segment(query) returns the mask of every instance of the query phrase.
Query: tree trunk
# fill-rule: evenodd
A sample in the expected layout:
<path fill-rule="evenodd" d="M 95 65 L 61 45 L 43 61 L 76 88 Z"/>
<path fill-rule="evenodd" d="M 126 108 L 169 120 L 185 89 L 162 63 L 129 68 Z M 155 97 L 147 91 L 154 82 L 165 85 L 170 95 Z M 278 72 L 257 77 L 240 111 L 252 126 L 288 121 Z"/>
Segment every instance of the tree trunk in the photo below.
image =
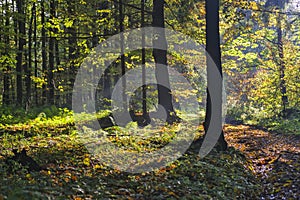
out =
<path fill-rule="evenodd" d="M 55 42 L 55 38 L 52 36 L 54 31 L 54 28 L 51 27 L 50 30 L 49 49 L 49 66 L 47 80 L 48 88 L 47 103 L 50 105 L 54 105 L 54 81 L 53 76 L 54 64 L 55 58 L 54 60 Z M 51 0 L 50 3 L 50 17 L 52 21 L 55 17 L 55 4 L 54 0 Z M 54 26 L 53 22 L 51 21 L 51 25 Z"/>
<path fill-rule="evenodd" d="M 55 55 L 57 70 L 57 77 L 59 77 L 59 79 L 62 75 L 62 73 L 59 68 L 60 64 L 60 59 L 59 55 L 60 57 L 59 50 L 59 41 L 55 38 L 54 37 L 55 43 Z M 55 99 L 55 105 L 57 106 L 61 106 L 61 96 L 60 92 L 57 92 Z M 57 29 L 54 30 L 55 34 L 57 34 Z"/>
<path fill-rule="evenodd" d="M 214 63 L 217 67 L 219 72 L 222 77 L 221 53 L 220 48 L 219 23 L 219 0 L 206 0 L 206 50 L 214 62 Z M 208 131 L 209 126 L 214 126 L 213 121 L 211 121 L 212 111 L 212 103 L 210 93 L 207 88 L 207 96 L 206 113 L 204 125 L 205 131 L 206 134 Z M 224 135 L 224 134 L 223 130 L 218 140 L 218 145 L 220 150 L 226 150 L 227 148 L 227 143 L 225 140 Z M 207 70 L 208 75 L 207 73 L 208 80 L 207 78 L 208 85 L 214 82 L 215 81 L 210 79 L 209 70 Z M 214 67 L 210 65 L 212 64 L 207 64 L 207 68 L 208 67 Z M 207 63 L 209 62 L 209 59 L 207 59 Z M 219 118 L 222 119 L 222 117 Z"/>
<path fill-rule="evenodd" d="M 10 77 L 11 69 L 10 65 L 8 61 L 6 61 L 5 64 L 4 68 L 3 89 L 3 96 L 2 103 L 5 105 L 9 105 L 10 103 L 10 95 L 9 97 L 10 89 Z M 8 57 L 9 55 L 9 51 L 10 45 L 9 47 L 10 41 L 9 33 L 10 29 L 10 14 L 8 0 L 6 0 L 5 3 L 6 16 L 5 21 L 5 34 L 4 38 L 5 48 L 4 54 Z"/>
<path fill-rule="evenodd" d="M 15 46 L 18 46 L 18 41 L 19 43 L 18 38 L 19 38 L 17 34 L 18 33 L 18 17 L 14 14 L 17 12 L 16 7 L 17 7 L 16 3 L 17 4 L 16 0 L 13 0 L 12 3 L 12 8 L 14 15 L 13 16 L 14 32 L 15 33 L 16 33 L 15 35 L 14 33 L 14 38 Z M 11 77 L 11 98 L 12 102 L 16 102 L 16 95 L 17 97 L 16 92 L 17 92 L 15 88 L 16 82 L 16 78 Z M 12 76 L 13 76 L 14 75 L 10 75 Z"/>
<path fill-rule="evenodd" d="M 31 102 L 31 78 L 32 60 L 32 37 L 33 27 L 33 23 L 35 12 L 35 4 L 34 2 L 32 9 L 29 26 L 28 37 L 28 65 L 26 69 L 26 78 L 25 82 L 26 90 L 26 108 L 29 109 Z"/>
<path fill-rule="evenodd" d="M 47 70 L 47 63 L 46 46 L 46 40 L 45 17 L 45 4 L 44 0 L 42 0 L 41 3 L 41 18 L 42 28 L 41 32 L 42 38 L 42 68 L 43 76 L 44 80 L 46 78 Z M 43 84 L 42 89 L 42 93 L 41 104 L 44 105 L 46 101 L 47 97 L 47 89 L 46 84 Z"/>
<path fill-rule="evenodd" d="M 153 46 L 160 46 L 164 49 L 153 49 L 153 55 L 155 62 L 155 74 L 157 82 L 158 94 L 158 104 L 162 106 L 165 110 L 167 114 L 167 123 L 171 124 L 180 121 L 174 110 L 172 103 L 172 96 L 170 88 L 169 76 L 167 66 L 167 43 L 164 30 L 158 30 L 154 32 L 155 37 L 153 40 Z M 153 11 L 152 18 L 154 27 L 164 28 L 164 0 L 153 0 Z"/>
<path fill-rule="evenodd" d="M 34 75 L 37 79 L 38 75 L 38 61 L 37 44 L 37 17 L 36 10 L 35 8 L 34 17 L 34 29 L 33 34 L 34 34 L 33 38 L 34 42 Z M 36 82 L 34 87 L 35 97 L 35 105 L 37 106 L 39 102 L 38 101 L 39 97 L 38 92 L 38 87 Z M 36 5 L 34 2 L 34 6 L 36 9 Z"/>
<path fill-rule="evenodd" d="M 146 75 L 146 65 L 145 67 L 146 62 L 146 58 L 145 41 L 145 33 L 143 28 L 142 33 L 142 104 L 143 118 L 143 122 L 145 126 L 151 122 L 149 114 L 147 110 L 147 94 Z M 143 0 L 141 0 L 141 27 L 144 28 L 145 26 L 145 1 Z"/>
<path fill-rule="evenodd" d="M 70 27 L 69 29 L 68 27 L 68 35 L 69 33 L 68 44 L 69 48 L 68 55 L 68 59 L 70 64 L 69 75 L 69 80 L 70 84 L 69 87 L 69 91 L 73 91 L 70 89 L 72 89 L 75 81 L 76 68 L 75 65 L 76 64 L 75 60 L 77 56 L 76 49 L 77 41 L 76 34 L 76 30 L 74 27 Z M 75 4 L 74 0 L 68 0 L 68 12 L 71 18 L 71 19 L 75 20 L 76 19 L 72 17 L 75 17 Z M 68 106 L 72 105 L 72 96 L 71 92 L 68 92 L 66 101 Z M 75 22 L 72 23 L 75 25 Z M 78 101 L 80 100 L 79 98 Z"/>
<path fill-rule="evenodd" d="M 281 99 L 283 108 L 282 111 L 282 116 L 285 117 L 286 117 L 286 111 L 288 104 L 288 98 L 286 92 L 285 72 L 285 65 L 284 58 L 283 45 L 282 34 L 281 19 L 281 15 L 279 12 L 278 16 L 279 15 L 277 19 L 277 26 L 278 24 L 277 31 L 278 47 L 279 57 L 279 61 L 280 79 L 280 83 Z"/>
<path fill-rule="evenodd" d="M 24 45 L 26 44 L 25 35 L 26 34 L 25 27 L 24 5 L 24 0 L 17 0 L 16 3 L 18 14 L 19 14 L 18 19 L 18 30 L 19 34 L 18 38 L 18 50 L 16 59 L 17 61 L 16 69 L 17 77 L 16 83 L 17 97 L 17 104 L 18 106 L 22 106 L 23 104 L 23 96 L 22 77 L 23 57 Z"/>
<path fill-rule="evenodd" d="M 119 23 L 120 39 L 121 57 L 121 69 L 122 77 L 124 77 L 122 80 L 122 86 L 123 104 L 123 108 L 124 112 L 127 112 L 128 109 L 127 104 L 126 85 L 126 80 L 124 74 L 125 76 L 126 70 L 125 62 L 124 47 L 124 37 L 123 33 L 124 29 L 124 23 L 123 25 L 124 20 L 123 7 L 122 0 L 119 0 Z"/>

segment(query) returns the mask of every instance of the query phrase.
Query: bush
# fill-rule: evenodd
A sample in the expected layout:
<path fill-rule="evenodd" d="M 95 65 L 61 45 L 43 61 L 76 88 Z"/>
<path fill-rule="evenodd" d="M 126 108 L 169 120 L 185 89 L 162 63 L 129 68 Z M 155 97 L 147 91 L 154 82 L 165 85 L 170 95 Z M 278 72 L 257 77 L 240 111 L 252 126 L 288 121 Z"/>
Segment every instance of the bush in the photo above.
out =
<path fill-rule="evenodd" d="M 37 107 L 33 108 L 28 111 L 20 107 L 6 106 L 4 106 L 0 107 L 0 116 L 1 116 L 0 120 L 0 124 L 8 125 L 20 123 L 25 123 L 36 118 L 44 118 L 48 119 L 52 118 L 56 116 L 65 116 L 70 115 L 73 113 L 71 111 L 66 108 L 57 108 L 56 106 L 52 105 L 53 106 L 49 106 Z"/>

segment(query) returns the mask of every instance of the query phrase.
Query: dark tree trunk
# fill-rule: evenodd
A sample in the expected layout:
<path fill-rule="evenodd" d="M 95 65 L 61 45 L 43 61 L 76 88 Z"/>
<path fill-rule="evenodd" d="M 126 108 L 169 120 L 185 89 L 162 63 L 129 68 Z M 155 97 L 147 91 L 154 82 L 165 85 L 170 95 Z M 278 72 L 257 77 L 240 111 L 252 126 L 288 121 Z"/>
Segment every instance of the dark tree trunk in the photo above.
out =
<path fill-rule="evenodd" d="M 60 59 L 59 55 L 60 57 L 59 50 L 59 42 L 55 37 L 54 41 L 55 39 L 55 55 L 57 70 L 57 76 L 60 81 L 61 79 L 62 73 L 60 69 L 59 70 L 60 63 Z M 61 106 L 61 96 L 60 92 L 57 92 L 55 99 L 55 105 L 57 106 Z M 55 28 L 55 32 L 57 35 L 57 31 Z"/>
<path fill-rule="evenodd" d="M 55 58 L 54 60 L 55 42 L 55 38 L 51 35 L 53 35 L 54 29 L 52 28 L 50 28 L 50 32 L 49 47 L 49 66 L 47 80 L 48 88 L 47 103 L 50 105 L 54 105 L 54 79 L 53 74 L 54 66 Z M 55 17 L 55 4 L 54 0 L 51 0 L 50 3 L 50 17 L 53 21 Z M 53 26 L 53 22 L 51 22 L 52 27 Z"/>
<path fill-rule="evenodd" d="M 29 25 L 28 38 L 28 65 L 26 69 L 26 78 L 25 82 L 26 90 L 26 107 L 28 110 L 31 104 L 31 78 L 32 60 L 32 37 L 33 27 L 33 23 L 35 12 L 35 4 L 34 2 L 32 9 Z"/>
<path fill-rule="evenodd" d="M 120 39 L 121 57 L 121 70 L 122 76 L 123 78 L 126 72 L 125 60 L 124 49 L 124 37 L 123 33 L 124 29 L 124 20 L 123 7 L 122 0 L 119 0 L 119 23 Z M 126 80 L 124 77 L 122 80 L 122 86 L 123 92 L 122 90 L 123 100 L 123 108 L 125 112 L 128 110 L 127 104 L 126 87 Z"/>
<path fill-rule="evenodd" d="M 153 40 L 153 45 L 162 47 L 162 49 L 153 49 L 153 55 L 155 62 L 155 74 L 157 82 L 158 94 L 158 104 L 162 106 L 165 110 L 167 114 L 167 123 L 171 124 L 180 120 L 179 119 L 176 114 L 172 104 L 172 96 L 170 88 L 169 76 L 167 66 L 167 43 L 164 30 L 158 30 L 154 33 L 155 37 Z M 154 27 L 164 28 L 164 0 L 153 0 L 153 11 L 152 18 Z"/>
<path fill-rule="evenodd" d="M 283 45 L 282 26 L 281 22 L 282 20 L 282 13 L 278 13 L 277 20 L 277 41 L 279 58 L 279 62 L 277 64 L 279 65 L 279 69 L 280 77 L 279 75 L 280 80 L 279 80 L 281 96 L 281 103 L 282 105 L 281 116 L 285 118 L 287 114 L 288 99 L 286 92 L 285 72 L 285 67 L 284 56 Z M 285 7 L 291 1 L 287 0 L 267 0 L 265 4 L 265 9 L 270 10 L 268 9 L 273 8 L 280 11 L 283 11 Z"/>
<path fill-rule="evenodd" d="M 15 4 L 17 4 L 16 0 L 14 0 L 12 1 L 13 13 L 14 13 L 13 17 L 14 29 L 14 33 L 17 33 L 15 34 L 14 35 L 14 41 L 16 46 L 18 46 L 18 41 L 19 43 L 17 32 L 18 34 L 18 17 L 14 14 L 18 11 L 16 9 L 17 5 Z M 17 92 L 15 88 L 16 82 L 16 78 L 12 78 L 11 81 L 11 98 L 12 102 L 16 102 L 16 95 L 17 97 L 16 92 Z"/>
<path fill-rule="evenodd" d="M 57 74 L 58 80 L 61 80 L 62 78 L 62 73 L 59 66 L 60 66 L 60 61 L 61 63 L 60 59 L 59 48 L 59 42 L 57 38 L 56 37 L 54 38 L 55 44 L 55 58 L 57 69 Z M 55 105 L 57 106 L 61 106 L 61 103 L 62 101 L 60 92 L 57 92 L 55 99 Z M 55 17 L 57 17 L 57 15 L 58 5 L 59 5 L 57 1 L 55 3 Z M 58 31 L 56 27 L 53 32 L 57 35 Z M 56 87 L 54 84 L 54 89 L 56 89 Z"/>
<path fill-rule="evenodd" d="M 206 50 L 208 54 L 209 54 L 213 61 L 216 65 L 220 74 L 222 75 L 221 55 L 220 46 L 219 23 L 219 0 L 206 0 Z M 213 121 L 211 121 L 212 111 L 212 103 L 210 93 L 207 89 L 207 96 L 206 113 L 204 125 L 205 131 L 205 133 L 207 133 L 209 126 L 214 126 Z M 225 141 L 224 134 L 223 130 L 218 140 L 218 145 L 220 148 L 220 150 L 226 150 L 227 148 L 227 142 Z M 208 79 L 207 81 L 209 85 L 215 81 L 209 78 L 213 77 L 208 74 Z M 210 63 L 206 65 L 209 67 L 212 67 Z M 207 62 L 209 63 L 209 59 L 207 59 Z M 209 70 L 207 70 L 207 73 L 209 73 Z"/>
<path fill-rule="evenodd" d="M 3 87 L 3 97 L 2 101 L 4 105 L 9 105 L 10 103 L 10 95 L 9 97 L 10 89 L 10 78 L 11 68 L 8 62 L 6 60 L 4 68 Z M 6 0 L 5 3 L 6 16 L 5 21 L 5 28 L 6 32 L 4 38 L 5 46 L 6 44 L 4 54 L 7 56 L 9 56 L 9 51 L 10 45 L 9 47 L 10 39 L 9 35 L 10 27 L 10 14 L 8 0 Z"/>
<path fill-rule="evenodd" d="M 285 72 L 285 65 L 284 58 L 282 34 L 281 19 L 281 14 L 277 14 L 279 15 L 277 19 L 277 32 L 278 46 L 279 58 L 280 82 L 280 86 L 282 105 L 283 107 L 282 112 L 282 116 L 285 117 L 286 117 L 286 111 L 288 104 L 288 99 L 286 91 Z"/>
<path fill-rule="evenodd" d="M 109 101 L 111 98 L 111 89 L 112 81 L 111 76 L 112 78 L 113 74 L 111 71 L 112 71 L 112 67 L 108 68 L 107 68 L 104 73 L 103 82 L 103 97 L 104 99 L 103 106 L 110 106 L 110 102 Z M 105 63 L 106 65 L 109 63 Z"/>
<path fill-rule="evenodd" d="M 34 75 L 37 79 L 38 75 L 38 62 L 37 45 L 37 19 L 36 10 L 35 8 L 34 17 L 34 34 L 33 32 L 34 36 L 33 34 L 34 39 L 33 37 L 34 43 Z M 34 91 L 35 93 L 35 105 L 38 105 L 39 102 L 38 101 L 39 97 L 38 99 L 39 94 L 38 96 L 38 90 L 37 83 L 35 83 Z M 36 5 L 34 2 L 34 6 L 36 9 Z"/>
<path fill-rule="evenodd" d="M 145 68 L 146 60 L 145 41 L 145 33 L 143 29 L 142 34 L 142 85 L 142 104 L 143 116 L 144 120 L 148 123 L 150 122 L 150 118 L 148 114 L 147 107 L 147 95 L 146 76 L 146 66 Z M 145 26 L 145 1 L 143 0 L 141 0 L 141 27 L 144 28 Z"/>
<path fill-rule="evenodd" d="M 77 56 L 76 49 L 77 42 L 76 33 L 76 29 L 73 27 L 68 28 L 68 30 L 69 35 L 68 42 L 69 49 L 68 54 L 68 59 L 70 64 L 69 75 L 69 80 L 70 84 L 69 86 L 70 92 L 74 85 L 75 79 L 76 69 L 75 64 L 76 64 L 75 60 Z M 70 14 L 70 16 L 72 19 L 75 15 L 75 4 L 74 0 L 68 0 L 68 14 Z M 67 100 L 67 105 L 72 105 L 72 94 L 69 92 L 68 91 L 66 102 Z M 75 24 L 75 23 L 76 22 L 72 23 Z"/>
<path fill-rule="evenodd" d="M 43 77 L 45 80 L 47 73 L 47 63 L 46 46 L 46 38 L 45 19 L 45 4 L 44 0 L 42 0 L 41 3 L 41 17 L 42 29 L 41 33 L 42 37 L 42 67 Z M 46 84 L 43 84 L 42 91 L 42 93 L 41 104 L 44 105 L 46 101 L 47 97 L 47 89 Z"/>
<path fill-rule="evenodd" d="M 60 58 L 59 55 L 60 57 L 59 52 L 59 42 L 55 37 L 55 53 L 56 65 L 59 66 L 60 64 Z M 57 29 L 56 28 L 54 32 L 57 33 Z"/>
<path fill-rule="evenodd" d="M 22 106 L 23 104 L 23 95 L 22 78 L 23 58 L 24 45 L 26 44 L 25 35 L 26 34 L 25 27 L 24 5 L 24 0 L 17 0 L 16 2 L 18 14 L 19 14 L 18 19 L 18 31 L 19 35 L 18 38 L 19 38 L 17 57 L 16 56 L 17 63 L 16 68 L 17 78 L 16 83 L 17 97 L 17 104 L 18 106 Z"/>

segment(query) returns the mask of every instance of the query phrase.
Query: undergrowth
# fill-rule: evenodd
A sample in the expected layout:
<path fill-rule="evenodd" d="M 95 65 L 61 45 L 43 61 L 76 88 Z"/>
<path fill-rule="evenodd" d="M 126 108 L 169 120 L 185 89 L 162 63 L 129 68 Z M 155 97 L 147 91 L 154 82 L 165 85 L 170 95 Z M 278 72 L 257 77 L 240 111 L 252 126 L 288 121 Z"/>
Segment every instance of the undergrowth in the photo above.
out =
<path fill-rule="evenodd" d="M 0 177 L 0 199 L 234 199 L 256 199 L 260 193 L 261 188 L 249 169 L 245 157 L 239 152 L 231 148 L 226 152 L 218 153 L 214 151 L 203 159 L 193 154 L 185 154 L 179 159 L 151 172 L 139 173 L 126 173 L 110 167 L 101 161 L 101 154 L 94 155 L 87 150 L 74 126 L 74 117 L 69 110 L 58 109 L 58 115 L 53 115 L 42 112 L 33 114 L 24 119 L 13 119 L 7 123 L 2 119 L 0 130 Z M 146 151 L 155 151 L 170 142 L 178 132 L 178 126 L 167 126 L 156 130 L 150 128 L 144 132 L 134 122 L 125 127 L 112 127 L 104 131 L 107 136 L 109 142 L 127 151 L 141 152 Z M 42 166 L 43 170 L 39 172 L 33 172 L 16 162 L 11 162 L 13 148 L 19 151 L 26 149 L 29 156 Z M 203 128 L 197 130 L 193 127 L 184 131 L 198 131 L 198 137 L 202 134 Z M 107 116 L 109 112 L 97 113 L 96 118 Z M 79 118 L 83 121 L 89 120 L 90 116 L 83 115 Z"/>

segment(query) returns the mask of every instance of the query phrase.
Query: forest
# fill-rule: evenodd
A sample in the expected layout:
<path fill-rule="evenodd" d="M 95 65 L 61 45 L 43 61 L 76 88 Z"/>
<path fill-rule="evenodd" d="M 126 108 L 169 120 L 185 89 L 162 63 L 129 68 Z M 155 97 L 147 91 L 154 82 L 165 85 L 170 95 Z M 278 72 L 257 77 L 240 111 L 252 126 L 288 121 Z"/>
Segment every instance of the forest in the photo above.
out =
<path fill-rule="evenodd" d="M 222 199 L 299 199 L 300 193 L 300 0 L 97 0 L 0 0 L 0 200 L 29 199 Z"/>

